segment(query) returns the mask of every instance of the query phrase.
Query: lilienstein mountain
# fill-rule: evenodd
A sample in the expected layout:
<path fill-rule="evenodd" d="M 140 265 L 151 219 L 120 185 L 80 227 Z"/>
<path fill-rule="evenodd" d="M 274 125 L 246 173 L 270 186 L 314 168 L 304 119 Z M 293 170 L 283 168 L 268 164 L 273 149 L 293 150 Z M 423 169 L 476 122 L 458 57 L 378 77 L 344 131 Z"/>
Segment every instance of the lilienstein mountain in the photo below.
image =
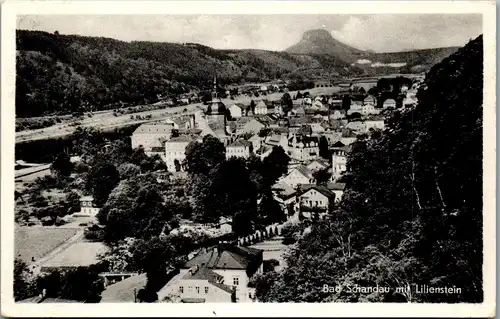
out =
<path fill-rule="evenodd" d="M 393 53 L 376 53 L 359 50 L 334 39 L 327 30 L 312 30 L 305 32 L 300 42 L 281 52 L 249 49 L 241 50 L 219 50 L 193 43 L 169 43 L 134 41 L 126 42 L 108 38 L 71 35 L 60 35 L 57 31 L 53 33 L 19 30 L 16 33 L 17 57 L 16 102 L 16 115 L 21 118 L 51 114 L 68 114 L 79 108 L 81 103 L 88 102 L 100 109 L 119 102 L 139 103 L 151 101 L 159 94 L 176 94 L 186 92 L 194 88 L 206 89 L 215 72 L 221 84 L 268 81 L 276 79 L 293 80 L 324 78 L 332 79 L 349 76 L 378 75 L 393 73 L 413 73 L 427 71 L 430 67 L 458 49 L 453 47 Z"/>

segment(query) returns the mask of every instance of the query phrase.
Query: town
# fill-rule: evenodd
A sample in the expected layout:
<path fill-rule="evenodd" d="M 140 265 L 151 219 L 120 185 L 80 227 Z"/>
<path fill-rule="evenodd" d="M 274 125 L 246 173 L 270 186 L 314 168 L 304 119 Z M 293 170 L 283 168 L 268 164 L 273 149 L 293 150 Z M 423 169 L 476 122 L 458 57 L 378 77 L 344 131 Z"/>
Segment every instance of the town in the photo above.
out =
<path fill-rule="evenodd" d="M 483 171 L 483 113 L 488 105 L 483 99 L 484 73 L 495 68 L 483 68 L 483 22 L 479 15 L 372 15 L 360 17 L 355 15 L 300 15 L 157 16 L 158 26 L 147 16 L 124 17 L 75 15 L 68 18 L 40 15 L 19 19 L 16 31 L 15 128 L 13 172 L 12 223 L 14 237 L 12 306 L 30 308 L 34 304 L 80 303 L 245 304 L 258 307 L 265 303 L 482 303 L 488 298 L 483 288 L 483 240 L 484 218 Z M 416 291 L 405 287 L 432 287 Z M 364 31 L 352 32 L 352 24 Z M 399 34 L 399 27 L 412 29 Z"/>
<path fill-rule="evenodd" d="M 269 209 L 265 218 L 249 227 L 233 224 L 249 222 L 230 214 L 211 219 L 195 218 L 184 213 L 167 235 L 164 228 L 160 234 L 167 236 L 201 236 L 205 240 L 195 244 L 186 257 L 187 261 L 177 269 L 171 269 L 168 280 L 151 295 L 147 275 L 135 268 L 132 272 L 124 260 L 120 266 L 109 260 L 125 258 L 103 243 L 105 226 L 99 222 L 103 205 L 108 209 L 115 188 L 106 200 L 93 198 L 96 189 L 69 190 L 87 172 L 81 167 L 93 159 L 84 159 L 81 154 L 60 154 L 51 165 L 30 165 L 21 161 L 16 176 L 18 183 L 38 177 L 34 184 L 46 184 L 44 192 L 55 192 L 55 198 L 66 197 L 67 205 L 47 203 L 43 196 L 27 199 L 33 188 L 18 193 L 16 200 L 19 212 L 18 223 L 27 225 L 18 229 L 21 237 L 24 227 L 49 227 L 63 244 L 56 250 L 44 255 L 41 251 L 34 256 L 25 255 L 30 251 L 21 245 L 19 255 L 34 273 L 49 273 L 54 270 L 95 265 L 105 260 L 109 266 L 99 270 L 98 278 L 103 278 L 101 302 L 139 302 L 143 301 L 194 302 L 257 302 L 254 278 L 270 270 L 278 270 L 284 266 L 284 256 L 289 245 L 294 244 L 293 233 L 296 224 L 309 224 L 326 217 L 342 198 L 346 185 L 342 178 L 347 166 L 347 157 L 353 142 L 362 135 L 368 138 L 384 129 L 384 117 L 395 109 L 416 105 L 416 92 L 424 76 L 419 74 L 407 78 L 399 75 L 377 79 L 336 84 L 325 80 L 316 81 L 313 88 L 300 91 L 289 91 L 286 82 L 271 84 L 277 98 L 268 98 L 268 85 L 249 86 L 240 94 L 249 99 L 248 103 L 232 102 L 239 95 L 237 86 L 224 91 L 219 85 L 215 74 L 210 99 L 197 103 L 195 112 L 183 112 L 139 125 L 130 136 L 130 151 L 158 161 L 152 165 L 160 168 L 149 171 L 159 185 L 176 185 L 177 192 L 185 192 L 182 186 L 195 176 L 189 150 L 207 143 L 207 148 L 218 143 L 225 160 L 249 166 L 256 163 L 270 163 L 278 170 L 272 178 L 272 184 L 255 190 L 259 195 L 254 198 L 257 209 Z M 120 184 L 129 177 L 143 175 L 143 161 L 139 165 L 128 163 L 117 166 Z M 51 178 L 60 179 L 63 174 L 71 181 L 62 192 L 58 191 L 58 181 L 50 182 Z M 51 302 L 45 295 L 49 287 L 25 302 Z M 122 145 L 104 141 L 103 148 L 111 152 Z M 197 195 L 183 193 L 181 198 L 188 201 Z M 29 201 L 33 201 L 35 213 L 28 213 Z M 225 104 L 218 95 L 232 96 Z M 181 97 L 185 104 L 191 104 L 188 97 Z M 168 108 L 172 104 L 165 100 L 163 105 Z M 244 181 L 234 180 L 233 183 L 244 185 Z M 183 207 L 187 211 L 195 209 Z"/>

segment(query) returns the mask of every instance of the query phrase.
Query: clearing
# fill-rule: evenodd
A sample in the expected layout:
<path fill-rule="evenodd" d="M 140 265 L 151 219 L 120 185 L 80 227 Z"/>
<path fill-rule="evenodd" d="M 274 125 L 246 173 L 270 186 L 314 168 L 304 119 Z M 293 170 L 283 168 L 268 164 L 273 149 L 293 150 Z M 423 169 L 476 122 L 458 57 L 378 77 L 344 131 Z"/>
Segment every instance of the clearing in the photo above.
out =
<path fill-rule="evenodd" d="M 16 257 L 30 264 L 33 256 L 36 260 L 46 255 L 72 237 L 77 234 L 78 229 L 45 227 L 16 227 L 15 232 L 15 253 Z"/>

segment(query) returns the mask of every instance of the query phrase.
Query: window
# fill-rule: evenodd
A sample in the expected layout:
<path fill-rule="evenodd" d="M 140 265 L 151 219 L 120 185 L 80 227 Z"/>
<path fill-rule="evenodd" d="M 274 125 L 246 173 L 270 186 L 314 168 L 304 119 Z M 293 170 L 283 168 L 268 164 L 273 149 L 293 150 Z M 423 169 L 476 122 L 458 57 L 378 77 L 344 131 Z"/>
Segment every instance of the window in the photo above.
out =
<path fill-rule="evenodd" d="M 200 293 L 200 287 L 195 287 L 197 295 L 198 294 Z"/>
<path fill-rule="evenodd" d="M 181 286 L 179 287 L 179 291 L 181 294 L 184 293 L 184 288 L 185 287 Z"/>
<path fill-rule="evenodd" d="M 188 292 L 192 292 L 193 291 L 193 287 L 192 286 L 188 286 Z"/>
<path fill-rule="evenodd" d="M 209 287 L 205 287 L 204 290 L 205 290 L 205 294 L 208 294 L 209 290 Z"/>
<path fill-rule="evenodd" d="M 239 284 L 239 278 L 237 277 L 233 277 L 233 284 L 234 286 L 238 286 Z"/>

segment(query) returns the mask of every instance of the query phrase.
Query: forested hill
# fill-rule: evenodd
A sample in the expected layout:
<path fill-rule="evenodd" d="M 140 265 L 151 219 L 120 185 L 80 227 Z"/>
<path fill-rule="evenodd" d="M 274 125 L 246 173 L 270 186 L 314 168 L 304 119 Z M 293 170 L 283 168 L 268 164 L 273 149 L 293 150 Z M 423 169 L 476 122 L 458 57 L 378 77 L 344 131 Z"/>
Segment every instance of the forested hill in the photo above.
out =
<path fill-rule="evenodd" d="M 348 160 L 347 188 L 341 203 L 333 212 L 330 219 L 313 225 L 310 232 L 297 232 L 298 243 L 286 260 L 287 267 L 280 274 L 271 272 L 256 281 L 258 297 L 264 301 L 293 302 L 367 301 L 456 302 L 483 302 L 482 263 L 483 259 L 482 234 L 482 149 L 483 41 L 481 36 L 431 68 L 418 94 L 419 104 L 414 108 L 395 113 L 380 136 L 362 137 L 355 142 Z M 416 293 L 414 289 L 396 294 L 394 289 L 414 284 L 461 289 L 447 294 Z M 349 290 L 357 285 L 361 287 L 389 287 L 390 293 Z M 340 293 L 324 290 L 325 285 L 342 289 Z"/>
<path fill-rule="evenodd" d="M 17 51 L 16 114 L 21 117 L 38 116 L 48 114 L 66 114 L 78 111 L 85 105 L 93 105 L 96 111 L 110 104 L 122 102 L 142 103 L 155 100 L 157 94 L 177 94 L 208 85 L 216 72 L 221 84 L 246 81 L 263 81 L 278 78 L 325 76 L 360 75 L 363 71 L 333 56 L 309 55 L 296 55 L 288 53 L 257 50 L 218 50 L 198 44 L 184 44 L 145 42 L 126 42 L 105 38 L 52 34 L 46 32 L 17 30 Z"/>

